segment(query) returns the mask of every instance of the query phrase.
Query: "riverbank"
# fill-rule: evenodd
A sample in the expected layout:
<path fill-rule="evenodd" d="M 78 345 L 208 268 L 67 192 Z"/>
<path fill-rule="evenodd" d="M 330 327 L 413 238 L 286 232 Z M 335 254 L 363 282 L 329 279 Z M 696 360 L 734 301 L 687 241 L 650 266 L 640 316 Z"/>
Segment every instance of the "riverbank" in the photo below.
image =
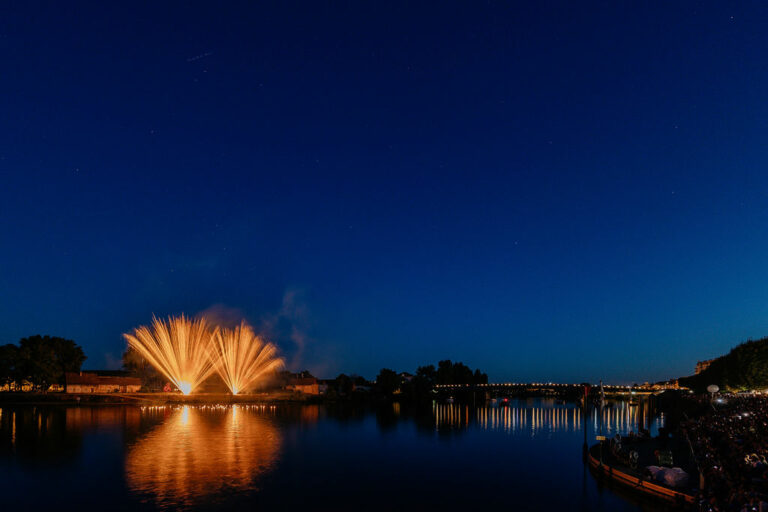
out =
<path fill-rule="evenodd" d="M 177 393 L 89 393 L 85 394 L 67 393 L 39 393 L 23 392 L 19 393 L 9 392 L 0 393 L 0 404 L 49 405 L 67 405 L 90 404 L 107 405 L 111 404 L 120 405 L 130 404 L 145 405 L 178 404 L 241 404 L 306 403 L 316 401 L 316 397 L 289 392 L 278 391 L 266 393 L 235 395 L 224 393 L 198 393 L 191 395 L 184 395 Z"/>

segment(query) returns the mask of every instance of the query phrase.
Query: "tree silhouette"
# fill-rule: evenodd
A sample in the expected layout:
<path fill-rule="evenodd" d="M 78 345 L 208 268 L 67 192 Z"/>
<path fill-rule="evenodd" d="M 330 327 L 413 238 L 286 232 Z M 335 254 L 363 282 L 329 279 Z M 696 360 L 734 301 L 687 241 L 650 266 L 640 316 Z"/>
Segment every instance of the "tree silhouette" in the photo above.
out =
<path fill-rule="evenodd" d="M 35 389 L 45 391 L 53 384 L 64 384 L 64 372 L 79 372 L 86 357 L 81 347 L 71 340 L 59 337 L 35 335 L 20 340 L 16 351 L 8 349 L 7 354 L 11 357 L 15 356 L 15 360 L 12 364 L 13 378 L 18 384 L 22 379 L 30 382 Z M 8 363 L 2 363 L 3 368 Z"/>
<path fill-rule="evenodd" d="M 382 368 L 376 378 L 376 388 L 378 392 L 387 395 L 391 395 L 400 388 L 401 380 L 398 374 L 394 371 L 387 368 Z"/>
<path fill-rule="evenodd" d="M 709 384 L 716 384 L 723 390 L 738 390 L 768 388 L 768 337 L 757 340 L 750 340 L 735 347 L 727 354 L 714 360 L 706 370 L 697 375 L 679 379 L 679 384 L 699 391 L 704 391 Z"/>

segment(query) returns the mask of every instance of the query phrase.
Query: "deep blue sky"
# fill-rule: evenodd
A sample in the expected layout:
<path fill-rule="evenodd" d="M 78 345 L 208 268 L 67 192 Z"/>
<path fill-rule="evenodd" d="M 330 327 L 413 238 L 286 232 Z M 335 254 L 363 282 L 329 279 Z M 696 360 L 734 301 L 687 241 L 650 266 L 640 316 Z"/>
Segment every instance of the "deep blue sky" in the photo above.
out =
<path fill-rule="evenodd" d="M 0 13 L 0 343 L 40 332 L 73 338 L 86 349 L 90 369 L 115 365 L 125 345 L 120 334 L 159 315 L 212 310 L 229 317 L 241 314 L 278 340 L 293 368 L 308 367 L 326 377 L 342 371 L 373 377 L 382 366 L 411 371 L 418 365 L 449 357 L 486 370 L 492 379 L 632 382 L 690 374 L 697 359 L 717 356 L 744 339 L 768 335 L 768 8 L 755 4 L 683 3 L 406 2 L 192 4 L 188 3 L 5 3 Z"/>

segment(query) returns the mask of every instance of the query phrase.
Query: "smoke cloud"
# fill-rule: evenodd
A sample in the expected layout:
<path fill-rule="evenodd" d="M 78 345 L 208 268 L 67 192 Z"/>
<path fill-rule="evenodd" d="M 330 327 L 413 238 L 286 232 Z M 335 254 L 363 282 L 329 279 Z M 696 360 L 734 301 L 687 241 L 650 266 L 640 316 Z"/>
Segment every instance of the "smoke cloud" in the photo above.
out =
<path fill-rule="evenodd" d="M 289 289 L 284 292 L 280 309 L 277 313 L 264 316 L 261 323 L 262 332 L 266 336 L 276 340 L 286 354 L 287 358 L 287 366 L 292 369 L 297 370 L 304 364 L 304 355 L 307 347 L 313 340 L 308 334 L 310 326 L 309 311 L 301 291 L 297 289 Z"/>
<path fill-rule="evenodd" d="M 329 369 L 327 364 L 307 361 L 307 351 L 316 344 L 316 340 L 311 336 L 311 315 L 303 291 L 296 288 L 289 288 L 283 294 L 280 307 L 276 312 L 262 314 L 258 322 L 252 322 L 241 309 L 228 306 L 224 304 L 214 304 L 199 313 L 213 323 L 222 327 L 233 328 L 245 319 L 257 330 L 258 334 L 267 340 L 276 344 L 285 359 L 287 368 L 294 371 L 309 369 L 313 372 L 324 372 Z"/>
<path fill-rule="evenodd" d="M 244 312 L 237 308 L 229 307 L 223 304 L 214 304 L 199 313 L 200 316 L 204 316 L 212 323 L 219 326 L 232 329 L 239 325 L 241 321 L 246 318 Z"/>

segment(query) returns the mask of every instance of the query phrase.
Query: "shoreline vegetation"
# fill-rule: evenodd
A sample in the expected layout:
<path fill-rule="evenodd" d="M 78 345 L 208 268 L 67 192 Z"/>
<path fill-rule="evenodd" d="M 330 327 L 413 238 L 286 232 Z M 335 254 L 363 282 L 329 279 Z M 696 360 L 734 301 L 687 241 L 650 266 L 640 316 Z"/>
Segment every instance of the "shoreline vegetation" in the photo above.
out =
<path fill-rule="evenodd" d="M 708 366 L 702 371 L 692 376 L 679 378 L 679 384 L 689 388 L 698 393 L 705 393 L 709 385 L 717 385 L 721 390 L 737 392 L 768 388 L 768 336 L 757 340 L 749 340 L 736 346 L 727 353 L 708 362 Z"/>
<path fill-rule="evenodd" d="M 170 373 L 157 370 L 164 367 L 152 354 L 142 354 L 132 343 L 122 356 L 122 370 L 81 370 L 83 362 L 87 359 L 81 347 L 69 339 L 37 335 L 21 339 L 18 344 L 7 344 L 0 347 L 0 401 L 33 402 L 115 403 L 152 402 L 199 403 L 204 402 L 233 403 L 246 402 L 362 400 L 396 398 L 400 401 L 423 402 L 434 398 L 436 387 L 442 385 L 474 386 L 488 383 L 488 376 L 478 369 L 474 370 L 460 362 L 442 360 L 436 365 L 419 366 L 414 374 L 383 368 L 372 382 L 360 376 L 341 374 L 333 379 L 318 379 L 306 370 L 298 373 L 277 370 L 276 365 L 260 367 L 246 376 L 258 379 L 250 385 L 238 376 L 226 371 L 207 371 L 207 376 L 186 383 L 172 378 Z M 260 346 L 261 340 L 254 336 L 244 341 L 241 336 L 239 348 Z M 225 360 L 237 369 L 251 360 L 236 361 L 219 353 L 218 360 Z M 252 362 L 260 363 L 261 352 L 251 350 Z M 175 366 L 185 367 L 186 361 L 174 361 Z M 269 361 L 280 362 L 279 358 L 272 357 Z M 186 324 L 183 316 L 177 323 Z M 197 353 L 196 363 L 203 356 Z"/>
<path fill-rule="evenodd" d="M 315 379 L 327 393 L 329 399 L 339 399 L 356 395 L 355 391 L 364 391 L 384 397 L 415 401 L 434 398 L 436 389 L 445 386 L 456 386 L 451 393 L 459 400 L 464 393 L 476 401 L 475 387 L 488 383 L 488 376 L 479 369 L 473 369 L 460 362 L 442 360 L 436 365 L 420 366 L 412 373 L 383 368 L 374 379 L 370 380 L 355 374 L 342 374 L 330 379 L 316 378 L 307 371 L 293 373 L 285 371 L 263 376 L 260 384 L 252 391 L 257 394 L 276 393 L 290 389 L 290 380 Z M 53 336 L 36 335 L 21 339 L 17 344 L 0 345 L 0 388 L 12 392 L 21 391 L 53 392 L 66 390 L 65 375 L 78 373 L 87 358 L 81 347 L 71 340 Z M 734 347 L 728 354 L 705 362 L 709 365 L 695 375 L 678 378 L 673 384 L 702 393 L 712 384 L 724 391 L 740 392 L 758 389 L 768 389 L 768 337 L 757 340 L 750 340 Z M 142 380 L 140 388 L 119 390 L 133 392 L 168 392 L 176 390 L 161 373 L 132 347 L 128 347 L 122 358 L 122 370 L 85 370 L 86 373 L 118 375 Z M 220 376 L 214 375 L 202 382 L 194 394 L 225 393 L 227 388 Z M 571 400 L 580 398 L 577 393 L 562 397 L 558 392 L 558 397 Z M 459 390 L 458 386 L 468 386 L 468 390 Z"/>

